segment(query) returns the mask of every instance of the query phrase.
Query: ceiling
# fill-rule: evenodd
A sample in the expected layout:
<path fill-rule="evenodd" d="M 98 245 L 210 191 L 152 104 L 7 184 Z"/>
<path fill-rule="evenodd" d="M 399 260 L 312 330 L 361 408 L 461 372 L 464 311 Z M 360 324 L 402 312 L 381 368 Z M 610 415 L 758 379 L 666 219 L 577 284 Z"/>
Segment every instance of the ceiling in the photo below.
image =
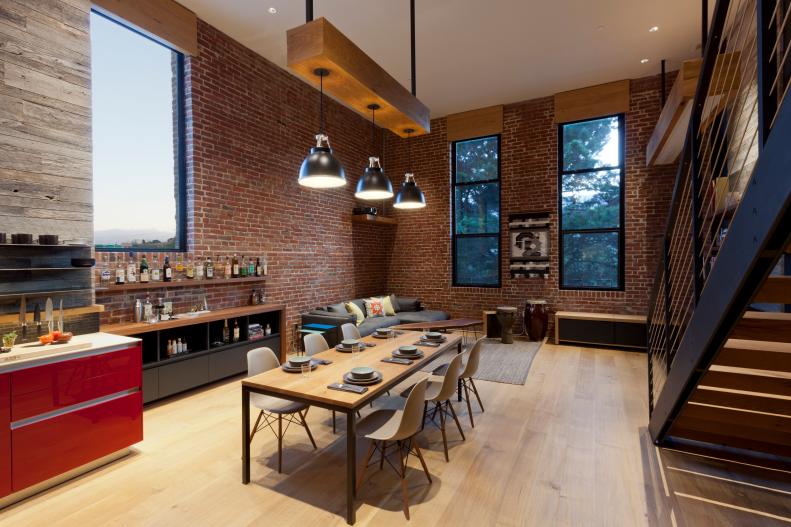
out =
<path fill-rule="evenodd" d="M 680 60 L 699 56 L 700 24 L 700 2 L 687 0 L 416 0 L 417 97 L 430 108 L 432 117 L 488 106 L 551 95 L 557 92 L 625 78 L 637 78 L 658 73 L 662 57 L 668 60 L 668 70 L 677 69 Z M 314 0 L 314 17 L 325 17 L 409 90 L 410 82 L 409 0 Z M 283 68 L 286 62 L 286 30 L 305 23 L 305 3 L 299 0 L 177 0 L 206 21 Z M 659 26 L 659 31 L 649 32 L 651 26 Z"/>

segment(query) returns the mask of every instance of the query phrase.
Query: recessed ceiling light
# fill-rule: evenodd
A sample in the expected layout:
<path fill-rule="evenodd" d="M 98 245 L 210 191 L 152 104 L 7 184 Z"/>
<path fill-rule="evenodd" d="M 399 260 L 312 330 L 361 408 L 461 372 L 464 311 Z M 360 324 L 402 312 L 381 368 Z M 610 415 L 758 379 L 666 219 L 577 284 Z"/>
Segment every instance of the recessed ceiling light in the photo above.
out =
<path fill-rule="evenodd" d="M 650 62 L 648 58 L 644 58 L 640 60 L 640 63 L 643 64 Z"/>
<path fill-rule="evenodd" d="M 660 29 L 659 28 L 658 26 L 652 26 L 654 27 L 649 28 L 649 32 L 656 32 Z"/>
<path fill-rule="evenodd" d="M 275 14 L 277 13 L 277 9 L 274 7 L 270 7 L 268 10 L 269 13 L 271 14 Z"/>

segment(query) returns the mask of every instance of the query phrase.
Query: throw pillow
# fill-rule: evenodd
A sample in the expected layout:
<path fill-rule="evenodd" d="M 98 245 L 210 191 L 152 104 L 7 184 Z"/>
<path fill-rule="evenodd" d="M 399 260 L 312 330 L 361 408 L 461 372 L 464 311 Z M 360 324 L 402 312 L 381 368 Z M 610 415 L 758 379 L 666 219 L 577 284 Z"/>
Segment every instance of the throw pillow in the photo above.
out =
<path fill-rule="evenodd" d="M 368 318 L 374 318 L 381 317 L 385 316 L 384 302 L 383 302 L 382 298 L 370 298 L 365 300 L 365 304 L 366 310 L 368 314 Z"/>
<path fill-rule="evenodd" d="M 359 326 L 365 319 L 364 315 L 362 311 L 355 303 L 351 302 L 346 302 L 345 306 L 349 314 L 353 314 L 356 318 L 356 325 Z"/>
<path fill-rule="evenodd" d="M 391 304 L 394 310 L 394 312 L 396 312 L 400 311 L 400 307 L 397 300 L 396 295 L 392 294 L 391 294 L 387 296 L 389 296 Z"/>
<path fill-rule="evenodd" d="M 391 296 L 382 297 L 384 307 L 384 311 L 385 315 L 390 316 L 395 316 L 396 312 L 393 304 Z"/>
<path fill-rule="evenodd" d="M 420 300 L 417 298 L 397 297 L 397 302 L 399 306 L 399 312 L 410 311 L 420 311 Z"/>

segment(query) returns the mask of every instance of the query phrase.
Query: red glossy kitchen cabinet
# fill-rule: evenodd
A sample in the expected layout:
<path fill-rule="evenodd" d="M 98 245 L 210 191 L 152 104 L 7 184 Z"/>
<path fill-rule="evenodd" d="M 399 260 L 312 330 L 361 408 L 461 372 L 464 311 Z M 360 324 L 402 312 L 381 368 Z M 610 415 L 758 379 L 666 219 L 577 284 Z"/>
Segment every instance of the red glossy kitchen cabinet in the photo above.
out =
<path fill-rule="evenodd" d="M 11 441 L 10 418 L 11 413 L 10 406 L 10 374 L 0 374 L 0 496 L 8 495 L 11 491 Z"/>

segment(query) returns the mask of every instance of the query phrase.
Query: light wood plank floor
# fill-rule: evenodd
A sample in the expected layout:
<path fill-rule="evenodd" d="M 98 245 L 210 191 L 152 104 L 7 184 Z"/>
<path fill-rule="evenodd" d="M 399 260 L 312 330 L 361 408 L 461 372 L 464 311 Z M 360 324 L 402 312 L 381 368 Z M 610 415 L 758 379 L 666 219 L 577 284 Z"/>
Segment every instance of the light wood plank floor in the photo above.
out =
<path fill-rule="evenodd" d="M 428 425 L 421 441 L 435 483 L 428 485 L 416 461 L 410 463 L 411 525 L 541 526 L 788 525 L 791 521 L 789 475 L 654 448 L 647 436 L 646 358 L 644 354 L 545 344 L 537 355 L 525 386 L 478 382 L 487 412 L 475 414 L 476 429 L 470 430 L 465 405 L 456 405 L 468 439 L 463 443 L 454 429 L 449 427 L 450 463 L 444 462 L 440 434 Z M 238 378 L 145 410 L 145 441 L 136 446 L 135 454 L 0 512 L 0 525 L 29 526 L 275 526 L 344 525 L 344 439 L 331 433 L 329 412 L 315 407 L 307 416 L 320 450 L 313 452 L 303 430 L 295 427 L 287 433 L 283 475 L 276 474 L 276 443 L 266 430 L 253 443 L 252 484 L 240 484 L 240 394 Z M 358 500 L 358 526 L 404 525 L 398 482 L 391 470 L 371 469 Z M 361 443 L 357 450 L 361 457 L 368 445 Z"/>

